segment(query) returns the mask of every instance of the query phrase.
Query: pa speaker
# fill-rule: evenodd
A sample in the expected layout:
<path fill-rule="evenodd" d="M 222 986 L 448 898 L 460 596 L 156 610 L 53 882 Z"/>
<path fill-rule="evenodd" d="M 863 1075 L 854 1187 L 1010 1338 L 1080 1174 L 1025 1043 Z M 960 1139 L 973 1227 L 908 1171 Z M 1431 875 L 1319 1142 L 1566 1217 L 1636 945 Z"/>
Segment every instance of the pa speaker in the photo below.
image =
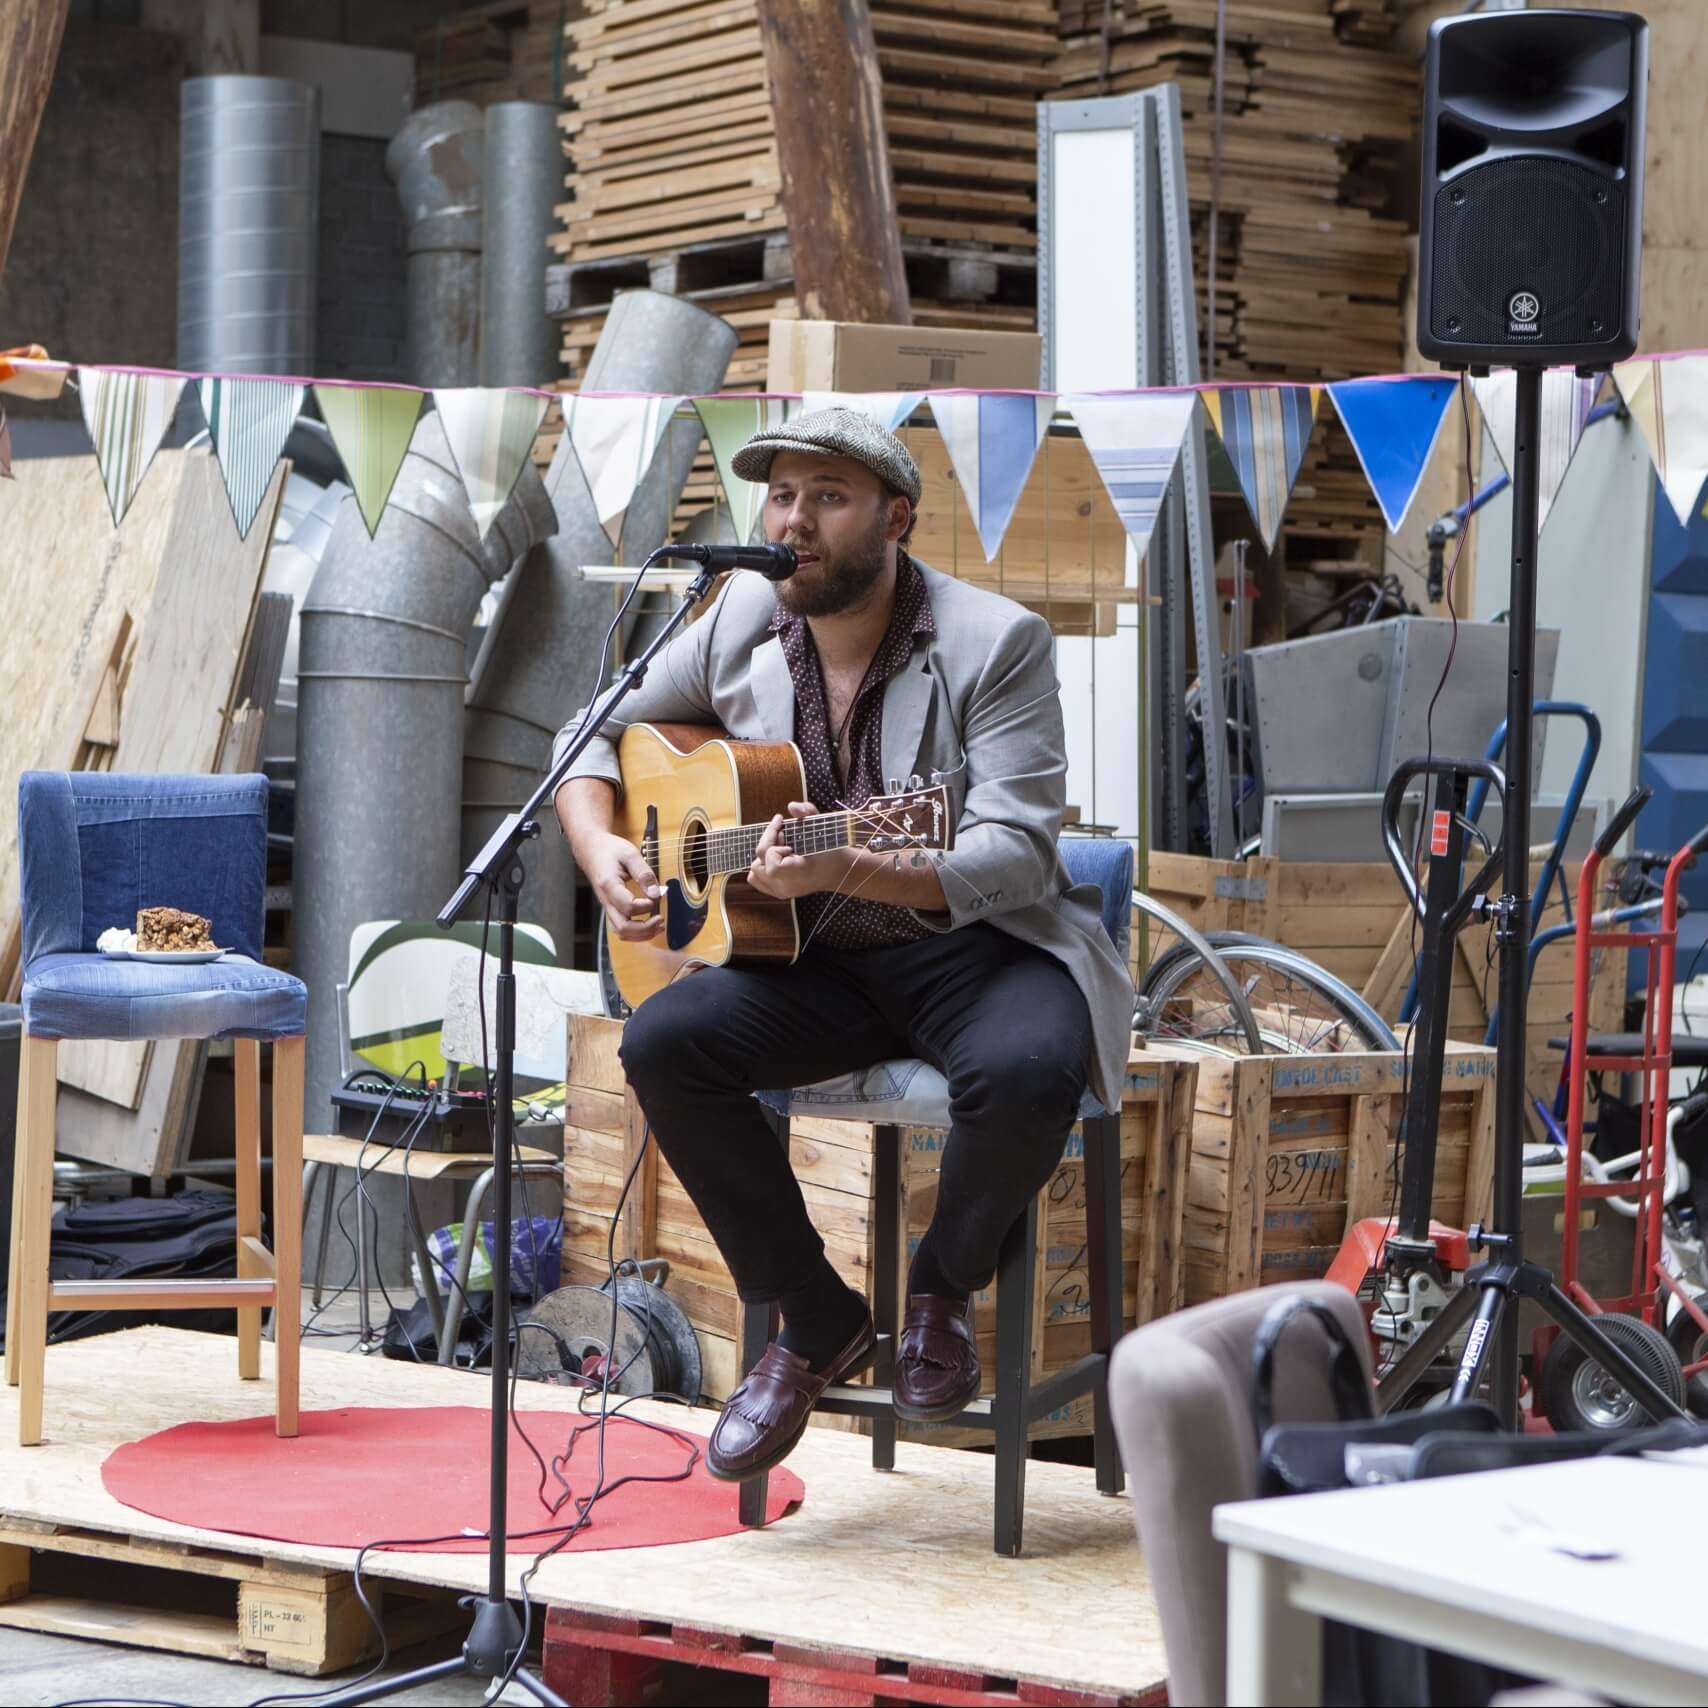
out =
<path fill-rule="evenodd" d="M 1430 28 L 1426 60 L 1421 199 L 1417 343 L 1421 352 L 1450 367 L 1541 364 L 1604 367 L 1633 353 L 1637 345 L 1648 27 L 1636 13 L 1524 10 L 1460 15 L 1439 20 Z"/>

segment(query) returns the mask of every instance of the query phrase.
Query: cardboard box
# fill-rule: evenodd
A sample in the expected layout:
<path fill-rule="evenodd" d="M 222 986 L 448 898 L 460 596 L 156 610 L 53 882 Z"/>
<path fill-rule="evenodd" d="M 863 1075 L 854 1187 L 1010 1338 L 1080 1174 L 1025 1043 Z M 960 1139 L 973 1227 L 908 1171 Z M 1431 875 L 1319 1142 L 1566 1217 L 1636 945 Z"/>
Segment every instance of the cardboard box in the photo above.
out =
<path fill-rule="evenodd" d="M 768 392 L 839 391 L 919 391 L 937 389 L 1037 389 L 1041 373 L 1041 337 L 1033 333 L 1013 333 L 799 320 L 779 320 L 769 323 Z"/>

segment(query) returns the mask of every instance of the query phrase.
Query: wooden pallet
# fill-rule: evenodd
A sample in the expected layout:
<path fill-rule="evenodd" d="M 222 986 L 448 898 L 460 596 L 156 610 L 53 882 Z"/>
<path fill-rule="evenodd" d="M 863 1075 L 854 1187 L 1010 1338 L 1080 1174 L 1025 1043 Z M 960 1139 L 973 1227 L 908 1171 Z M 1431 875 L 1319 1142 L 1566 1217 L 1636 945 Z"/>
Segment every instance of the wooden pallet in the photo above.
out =
<path fill-rule="evenodd" d="M 165 1542 L 65 1525 L 0 1519 L 0 1626 L 265 1666 L 274 1671 L 314 1676 L 346 1669 L 379 1650 L 379 1636 L 357 1597 L 351 1573 L 266 1559 L 263 1554 Z M 393 1649 L 454 1629 L 463 1617 L 451 1592 L 383 1582 L 364 1572 L 363 1590 L 383 1622 Z"/>
<path fill-rule="evenodd" d="M 868 1708 L 881 1703 L 955 1704 L 973 1708 L 1079 1707 L 1144 1708 L 1168 1702 L 1166 1688 L 1131 1694 L 1088 1692 L 850 1650 L 777 1643 L 756 1636 L 671 1622 L 612 1617 L 553 1607 L 545 1620 L 542 1672 L 548 1687 L 585 1708 L 613 1708 L 644 1701 L 659 1691 L 666 1663 L 768 1679 L 768 1702 L 775 1708 L 842 1705 L 846 1708 Z"/>

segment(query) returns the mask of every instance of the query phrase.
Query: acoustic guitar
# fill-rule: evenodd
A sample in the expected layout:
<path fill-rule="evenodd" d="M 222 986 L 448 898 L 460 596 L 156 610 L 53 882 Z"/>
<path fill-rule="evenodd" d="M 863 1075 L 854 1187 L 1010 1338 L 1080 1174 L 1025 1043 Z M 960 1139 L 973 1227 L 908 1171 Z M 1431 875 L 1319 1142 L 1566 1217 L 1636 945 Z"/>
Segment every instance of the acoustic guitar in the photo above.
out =
<path fill-rule="evenodd" d="M 794 743 L 733 740 L 717 727 L 637 723 L 626 729 L 617 746 L 623 789 L 612 830 L 638 847 L 663 888 L 663 932 L 644 942 L 623 941 L 606 925 L 608 966 L 625 1002 L 632 1008 L 694 964 L 718 966 L 734 961 L 791 962 L 802 948 L 794 903 L 761 895 L 745 880 L 762 834 L 775 815 L 784 814 L 783 840 L 800 854 L 851 846 L 878 851 L 947 850 L 954 845 L 947 789 L 941 785 L 868 800 L 856 809 L 789 820 L 788 802 L 808 799 L 803 763 Z"/>

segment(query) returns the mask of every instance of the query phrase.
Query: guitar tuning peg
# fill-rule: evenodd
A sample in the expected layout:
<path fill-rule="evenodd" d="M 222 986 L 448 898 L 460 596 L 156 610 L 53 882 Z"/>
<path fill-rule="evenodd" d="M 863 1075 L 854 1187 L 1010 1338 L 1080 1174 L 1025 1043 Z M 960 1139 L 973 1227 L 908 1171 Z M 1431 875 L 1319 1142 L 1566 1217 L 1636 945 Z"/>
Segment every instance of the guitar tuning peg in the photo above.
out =
<path fill-rule="evenodd" d="M 899 778 L 886 779 L 885 793 L 891 795 L 901 794 L 903 785 Z"/>
<path fill-rule="evenodd" d="M 940 787 L 946 780 L 945 774 L 937 770 L 933 770 L 929 773 L 928 780 L 929 787 Z"/>
<path fill-rule="evenodd" d="M 919 774 L 913 773 L 908 780 L 907 787 L 910 791 L 918 791 L 924 787 L 924 783 Z"/>

